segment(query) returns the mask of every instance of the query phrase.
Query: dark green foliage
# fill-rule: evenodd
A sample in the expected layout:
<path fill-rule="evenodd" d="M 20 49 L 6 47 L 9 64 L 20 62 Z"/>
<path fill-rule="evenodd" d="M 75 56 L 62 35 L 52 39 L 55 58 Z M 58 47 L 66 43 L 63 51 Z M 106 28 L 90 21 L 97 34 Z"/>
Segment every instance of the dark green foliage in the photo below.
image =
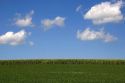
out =
<path fill-rule="evenodd" d="M 41 60 L 2 60 L 0 61 L 0 65 L 5 65 L 18 64 L 18 65 L 23 64 L 115 64 L 117 65 L 122 64 L 120 65 L 124 64 L 123 65 L 125 64 L 125 60 L 99 60 L 89 59 L 91 60 L 87 59 L 89 60 L 85 59 L 60 59 L 50 60 L 52 59 L 48 60 L 43 60 L 45 59 Z"/>
<path fill-rule="evenodd" d="M 16 60 L 0 61 L 0 83 L 125 83 L 125 61 L 123 60 L 73 60 L 69 59 L 71 60 Z"/>

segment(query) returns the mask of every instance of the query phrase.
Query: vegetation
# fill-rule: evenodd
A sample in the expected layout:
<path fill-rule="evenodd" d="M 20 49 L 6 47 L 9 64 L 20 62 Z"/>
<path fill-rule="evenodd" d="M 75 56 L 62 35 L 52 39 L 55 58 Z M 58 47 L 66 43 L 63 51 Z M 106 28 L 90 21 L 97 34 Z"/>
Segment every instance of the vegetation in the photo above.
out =
<path fill-rule="evenodd" d="M 72 59 L 68 59 L 64 60 L 1 60 L 0 63 L 0 83 L 125 83 L 125 60 L 92 60 Z"/>
<path fill-rule="evenodd" d="M 4 65 L 19 64 L 117 64 L 115 65 L 121 64 L 125 64 L 125 60 L 101 60 L 89 59 L 91 60 L 87 59 L 89 60 L 85 59 L 54 59 L 56 60 L 51 59 L 47 60 L 48 59 L 45 59 L 41 60 L 2 60 L 0 61 L 0 65 Z"/>

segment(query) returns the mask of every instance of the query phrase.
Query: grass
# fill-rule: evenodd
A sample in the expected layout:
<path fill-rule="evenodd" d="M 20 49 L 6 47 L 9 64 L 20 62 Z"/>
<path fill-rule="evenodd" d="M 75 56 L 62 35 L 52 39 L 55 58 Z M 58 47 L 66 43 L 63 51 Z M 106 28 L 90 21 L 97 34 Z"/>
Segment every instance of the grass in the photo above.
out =
<path fill-rule="evenodd" d="M 76 60 L 19 60 L 21 61 L 16 60 L 15 61 L 0 61 L 0 79 L 0 83 L 125 83 L 125 64 L 123 64 L 125 61 L 123 60 L 102 60 L 104 61 L 100 60 L 78 60 L 77 61 L 82 63 L 80 63 L 75 64 Z M 2 65 L 1 63 L 5 62 Z M 104 62 L 106 62 L 104 65 L 103 61 Z M 116 63 L 119 62 L 119 64 Z M 26 63 L 29 62 L 28 64 Z M 38 62 L 40 63 L 35 63 Z M 50 62 L 52 63 L 47 63 Z"/>

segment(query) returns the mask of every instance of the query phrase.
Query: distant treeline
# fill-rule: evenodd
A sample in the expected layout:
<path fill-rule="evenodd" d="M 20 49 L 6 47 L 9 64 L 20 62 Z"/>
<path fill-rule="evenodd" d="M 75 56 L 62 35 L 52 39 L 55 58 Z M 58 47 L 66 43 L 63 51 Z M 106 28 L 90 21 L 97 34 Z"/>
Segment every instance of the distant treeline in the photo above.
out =
<path fill-rule="evenodd" d="M 115 64 L 119 65 L 123 64 L 124 65 L 125 64 L 125 60 L 97 60 L 93 59 L 95 60 L 91 59 L 90 60 L 84 59 L 58 59 L 54 60 L 50 59 L 51 60 L 47 60 L 43 59 L 45 60 L 0 60 L 0 65 L 10 65 L 17 64 L 17 65 L 21 64 L 19 65 L 24 64 Z"/>

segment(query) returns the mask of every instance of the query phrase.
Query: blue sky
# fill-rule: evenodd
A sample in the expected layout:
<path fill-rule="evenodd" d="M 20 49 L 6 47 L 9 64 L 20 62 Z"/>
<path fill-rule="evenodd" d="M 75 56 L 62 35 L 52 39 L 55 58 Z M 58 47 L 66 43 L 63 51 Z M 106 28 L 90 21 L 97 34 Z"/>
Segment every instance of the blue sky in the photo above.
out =
<path fill-rule="evenodd" d="M 12 0 L 1 0 L 0 3 L 0 55 L 0 59 L 31 59 L 54 58 L 95 58 L 93 59 L 99 58 L 118 59 L 124 59 L 125 57 L 125 24 L 124 19 L 125 13 L 124 2 L 121 0 L 65 0 Z"/>

